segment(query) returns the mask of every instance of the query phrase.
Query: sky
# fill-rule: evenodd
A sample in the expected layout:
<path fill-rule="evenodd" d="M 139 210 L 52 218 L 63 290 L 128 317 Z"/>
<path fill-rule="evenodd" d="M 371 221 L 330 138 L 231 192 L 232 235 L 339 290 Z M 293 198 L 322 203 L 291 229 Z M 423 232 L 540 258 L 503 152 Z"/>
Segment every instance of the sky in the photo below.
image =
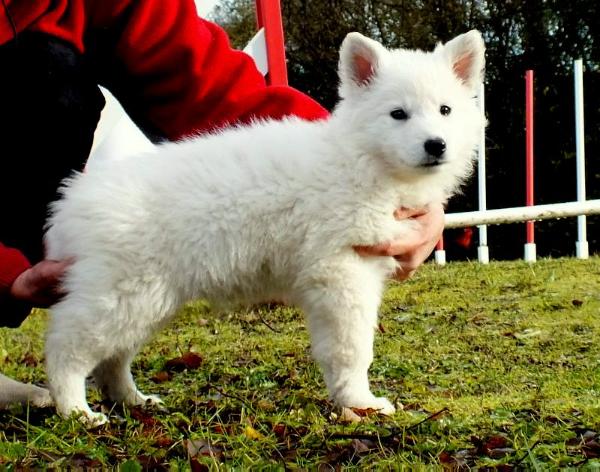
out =
<path fill-rule="evenodd" d="M 196 5 L 199 16 L 205 17 L 213 8 L 218 1 L 219 0 L 195 0 Z"/>

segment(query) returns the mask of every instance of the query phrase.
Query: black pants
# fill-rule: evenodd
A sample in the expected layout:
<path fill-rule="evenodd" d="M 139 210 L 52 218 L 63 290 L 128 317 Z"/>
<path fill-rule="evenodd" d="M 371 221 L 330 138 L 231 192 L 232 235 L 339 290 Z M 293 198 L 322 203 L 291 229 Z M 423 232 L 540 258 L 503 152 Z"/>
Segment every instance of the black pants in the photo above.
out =
<path fill-rule="evenodd" d="M 85 59 L 67 43 L 42 34 L 23 33 L 15 40 L 0 47 L 0 242 L 7 246 L 19 248 L 33 264 L 43 258 L 43 230 L 49 203 L 56 199 L 60 182 L 74 171 L 82 169 L 90 151 L 96 126 L 105 101 L 85 63 Z"/>

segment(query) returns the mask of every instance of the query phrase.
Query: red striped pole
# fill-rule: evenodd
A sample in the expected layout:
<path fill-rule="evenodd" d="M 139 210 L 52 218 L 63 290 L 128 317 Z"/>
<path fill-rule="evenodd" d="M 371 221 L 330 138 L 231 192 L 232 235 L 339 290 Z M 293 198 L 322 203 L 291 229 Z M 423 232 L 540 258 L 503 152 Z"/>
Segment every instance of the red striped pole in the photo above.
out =
<path fill-rule="evenodd" d="M 445 265 L 446 261 L 446 253 L 444 247 L 444 238 L 443 233 L 442 235 L 436 246 L 434 253 L 434 258 L 435 262 L 439 265 Z"/>
<path fill-rule="evenodd" d="M 525 75 L 526 89 L 526 206 L 534 206 L 534 109 L 534 81 L 533 70 L 527 70 Z M 535 261 L 534 221 L 526 221 L 526 228 L 525 260 L 531 261 Z"/>
<path fill-rule="evenodd" d="M 287 85 L 288 82 L 282 19 L 281 10 L 279 0 L 256 0 L 257 23 L 259 29 L 264 28 L 266 48 L 267 54 L 268 72 L 266 76 L 267 83 L 271 85 Z"/>

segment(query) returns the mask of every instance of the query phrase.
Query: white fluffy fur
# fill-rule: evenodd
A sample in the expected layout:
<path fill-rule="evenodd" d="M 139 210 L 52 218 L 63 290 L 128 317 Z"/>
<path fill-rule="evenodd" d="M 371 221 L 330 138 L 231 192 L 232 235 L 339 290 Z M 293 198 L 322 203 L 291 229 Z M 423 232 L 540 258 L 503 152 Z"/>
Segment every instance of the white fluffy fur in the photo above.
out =
<path fill-rule="evenodd" d="M 158 153 L 109 163 L 66 181 L 62 199 L 54 204 L 46 239 L 49 259 L 75 258 L 63 283 L 69 294 L 53 307 L 46 347 L 47 371 L 53 398 L 61 415 L 79 412 L 93 424 L 107 420 L 87 406 L 84 380 L 91 373 L 112 400 L 133 404 L 160 400 L 139 393 L 130 373 L 130 361 L 143 344 L 172 318 L 184 301 L 200 298 L 226 303 L 284 299 L 302 308 L 306 316 L 312 340 L 312 353 L 322 369 L 332 399 L 340 406 L 378 409 L 388 415 L 395 410 L 389 400 L 372 395 L 366 374 L 372 361 L 373 337 L 384 281 L 397 265 L 392 257 L 358 257 L 352 245 L 369 245 L 401 237 L 414 229 L 409 221 L 396 221 L 392 215 L 397 207 L 417 207 L 446 200 L 469 173 L 482 122 L 473 97 L 475 85 L 480 82 L 484 48 L 480 33 L 471 30 L 432 52 L 389 50 L 355 32 L 348 35 L 340 51 L 340 102 L 329 120 L 312 123 L 295 118 L 257 123 L 158 147 Z M 443 138 L 448 145 L 441 166 L 426 167 L 425 140 Z M 392 119 L 390 111 L 401 107 L 410 115 L 407 120 Z M 458 60 L 468 75 L 459 77 L 455 65 Z M 453 108 L 447 117 L 440 113 L 441 104 Z"/>

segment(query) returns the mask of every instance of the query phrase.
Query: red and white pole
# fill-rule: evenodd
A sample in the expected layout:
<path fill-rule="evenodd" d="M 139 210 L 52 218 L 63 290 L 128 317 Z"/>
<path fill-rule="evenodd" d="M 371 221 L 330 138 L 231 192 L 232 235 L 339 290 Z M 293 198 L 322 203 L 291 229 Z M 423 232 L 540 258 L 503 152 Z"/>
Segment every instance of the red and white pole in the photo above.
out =
<path fill-rule="evenodd" d="M 268 67 L 268 71 L 266 75 L 266 80 L 269 85 L 287 85 L 288 81 L 284 39 L 281 9 L 279 0 L 256 0 L 257 25 L 259 29 L 264 28 L 264 32 Z"/>
<path fill-rule="evenodd" d="M 436 246 L 434 253 L 434 258 L 435 262 L 439 265 L 445 265 L 446 263 L 446 253 L 444 247 L 444 238 L 443 233 L 442 235 Z"/>
<path fill-rule="evenodd" d="M 534 206 L 534 108 L 534 83 L 533 70 L 527 70 L 525 75 L 526 89 L 526 206 Z M 534 241 L 534 221 L 526 221 L 526 243 L 524 249 L 524 260 L 530 262 L 535 262 L 536 258 L 536 245 Z"/>

